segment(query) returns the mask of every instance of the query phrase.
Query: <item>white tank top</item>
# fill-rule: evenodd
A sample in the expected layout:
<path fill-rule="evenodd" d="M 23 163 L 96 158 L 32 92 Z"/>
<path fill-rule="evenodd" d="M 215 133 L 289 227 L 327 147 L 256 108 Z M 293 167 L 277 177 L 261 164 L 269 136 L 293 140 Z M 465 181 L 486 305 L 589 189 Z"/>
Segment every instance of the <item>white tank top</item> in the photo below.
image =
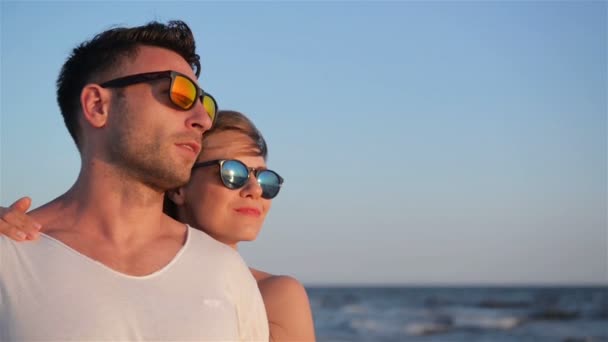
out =
<path fill-rule="evenodd" d="M 59 241 L 44 234 L 35 242 L 17 243 L 0 235 L 0 341 L 131 341 L 135 340 L 176 341 L 234 341 L 238 340 L 269 341 L 268 323 L 262 299 L 253 276 L 238 253 L 198 230 L 189 227 L 186 243 L 170 263 L 155 273 L 140 277 L 125 275 L 83 255 Z"/>

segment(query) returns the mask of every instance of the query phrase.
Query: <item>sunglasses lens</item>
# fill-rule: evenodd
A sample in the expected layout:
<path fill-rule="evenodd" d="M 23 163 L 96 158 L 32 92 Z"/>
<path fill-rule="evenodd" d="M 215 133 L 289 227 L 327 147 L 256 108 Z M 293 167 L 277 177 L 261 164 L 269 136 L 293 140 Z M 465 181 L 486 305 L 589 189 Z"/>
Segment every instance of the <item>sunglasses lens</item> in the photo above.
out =
<path fill-rule="evenodd" d="M 263 192 L 261 197 L 268 199 L 274 198 L 278 193 L 280 189 L 280 179 L 278 175 L 274 172 L 269 170 L 264 170 L 266 171 L 261 171 L 258 175 L 257 180 L 261 187 Z"/>
<path fill-rule="evenodd" d="M 242 187 L 247 183 L 249 171 L 245 165 L 238 161 L 234 160 L 228 160 L 223 163 L 221 170 L 221 177 L 226 187 L 233 189 L 237 189 Z"/>
<path fill-rule="evenodd" d="M 205 94 L 202 101 L 204 108 L 208 114 L 210 118 L 212 123 L 215 121 L 215 117 L 217 112 L 217 105 L 215 100 L 211 95 L 207 94 Z"/>
<path fill-rule="evenodd" d="M 187 109 L 191 108 L 194 103 L 196 99 L 197 91 L 196 85 L 191 82 L 188 78 L 178 75 L 174 79 L 170 93 L 170 97 L 172 102 L 179 107 L 183 109 Z"/>

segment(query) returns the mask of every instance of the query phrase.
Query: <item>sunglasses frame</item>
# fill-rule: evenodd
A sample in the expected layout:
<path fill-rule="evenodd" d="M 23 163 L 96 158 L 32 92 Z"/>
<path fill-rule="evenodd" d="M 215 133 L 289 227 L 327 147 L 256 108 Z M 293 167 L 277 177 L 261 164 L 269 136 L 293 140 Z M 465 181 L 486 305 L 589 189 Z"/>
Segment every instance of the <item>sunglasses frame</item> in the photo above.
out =
<path fill-rule="evenodd" d="M 272 199 L 276 197 L 280 191 L 284 180 L 278 173 L 272 170 L 267 169 L 255 168 L 247 166 L 247 165 L 239 160 L 235 159 L 218 159 L 202 162 L 198 162 L 193 165 L 192 170 L 199 168 L 215 165 L 220 165 L 219 175 L 222 182 L 225 187 L 231 190 L 237 190 L 245 187 L 250 178 L 252 172 L 258 182 L 258 175 L 263 172 L 269 172 L 277 176 L 278 180 L 278 185 L 279 189 L 274 196 L 267 198 L 262 196 L 263 198 L 268 199 Z M 232 161 L 242 164 L 247 170 L 247 179 L 242 186 L 236 188 L 232 187 L 226 182 L 222 176 L 222 169 L 225 162 Z M 261 188 L 262 185 L 258 183 Z"/>
<path fill-rule="evenodd" d="M 131 85 L 153 81 L 165 78 L 170 78 L 171 80 L 170 89 L 172 89 L 177 76 L 184 77 L 193 84 L 197 92 L 195 98 L 199 98 L 202 105 L 205 97 L 209 97 L 213 102 L 215 109 L 215 113 L 212 115 L 208 114 L 214 123 L 217 116 L 218 109 L 217 102 L 213 96 L 205 91 L 200 87 L 188 76 L 179 72 L 171 70 L 166 70 L 164 71 L 149 72 L 130 75 L 117 78 L 98 84 L 103 88 L 119 88 L 126 87 Z M 181 110 L 189 110 L 197 103 L 194 100 L 188 108 L 184 108 L 176 104 L 171 98 L 171 92 L 169 92 L 169 98 L 172 104 Z"/>

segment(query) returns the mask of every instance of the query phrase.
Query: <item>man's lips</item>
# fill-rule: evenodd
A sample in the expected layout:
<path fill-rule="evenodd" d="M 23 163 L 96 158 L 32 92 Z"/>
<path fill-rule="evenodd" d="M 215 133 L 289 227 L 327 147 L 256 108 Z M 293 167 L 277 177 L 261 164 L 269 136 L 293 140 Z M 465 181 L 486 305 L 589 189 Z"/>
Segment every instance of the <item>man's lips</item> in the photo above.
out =
<path fill-rule="evenodd" d="M 236 208 L 235 211 L 241 214 L 248 215 L 256 217 L 258 217 L 261 215 L 261 211 L 259 209 L 250 207 L 239 207 L 241 208 Z"/>
<path fill-rule="evenodd" d="M 179 142 L 181 143 L 176 143 L 177 146 L 184 149 L 190 150 L 194 155 L 198 156 L 199 153 L 201 149 L 201 145 L 195 142 Z"/>

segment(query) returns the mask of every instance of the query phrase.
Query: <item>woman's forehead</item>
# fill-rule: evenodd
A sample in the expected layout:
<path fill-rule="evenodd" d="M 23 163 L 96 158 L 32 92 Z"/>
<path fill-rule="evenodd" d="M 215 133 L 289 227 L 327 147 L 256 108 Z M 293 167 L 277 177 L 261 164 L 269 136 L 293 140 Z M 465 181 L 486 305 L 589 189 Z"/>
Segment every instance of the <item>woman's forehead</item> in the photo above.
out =
<path fill-rule="evenodd" d="M 220 147 L 224 147 L 232 142 L 245 144 L 254 142 L 247 134 L 242 132 L 230 130 L 231 131 L 224 131 L 216 133 L 212 133 L 208 136 L 204 136 L 203 141 L 203 145 L 208 146 L 214 148 Z"/>
<path fill-rule="evenodd" d="M 221 158 L 230 158 L 240 156 L 260 156 L 261 159 L 260 151 L 255 142 L 247 135 L 240 132 L 226 131 L 222 132 L 216 133 L 204 138 L 201 154 L 199 156 L 199 160 L 208 160 L 216 157 Z"/>

